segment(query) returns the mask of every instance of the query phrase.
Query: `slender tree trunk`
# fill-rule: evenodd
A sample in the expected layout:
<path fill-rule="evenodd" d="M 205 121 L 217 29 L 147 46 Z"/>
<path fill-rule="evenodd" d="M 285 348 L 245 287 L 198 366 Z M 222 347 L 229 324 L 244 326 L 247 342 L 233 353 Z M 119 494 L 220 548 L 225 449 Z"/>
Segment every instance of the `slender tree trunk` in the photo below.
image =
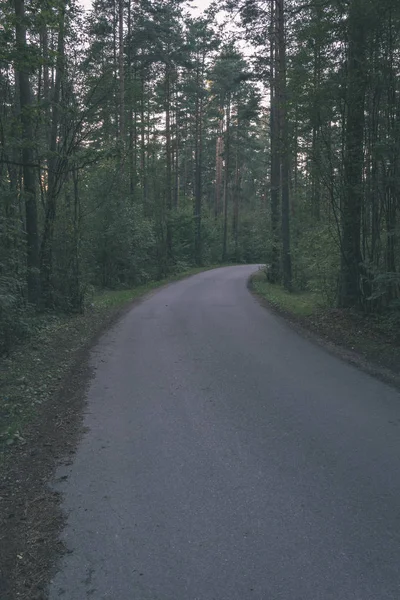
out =
<path fill-rule="evenodd" d="M 166 146 L 165 150 L 166 156 L 166 188 L 165 192 L 166 200 L 166 258 L 169 265 L 173 260 L 172 235 L 172 225 L 171 221 L 172 213 L 172 159 L 171 136 L 171 70 L 169 64 L 166 65 L 165 88 L 165 103 L 166 125 Z"/>
<path fill-rule="evenodd" d="M 313 58 L 313 92 L 314 100 L 312 110 L 312 137 L 311 160 L 312 167 L 311 178 L 311 212 L 312 216 L 315 221 L 320 221 L 321 185 L 320 177 L 321 161 L 320 151 L 321 107 L 320 91 L 321 79 L 321 46 L 323 42 L 320 32 L 323 8 L 318 0 L 314 8 L 317 32 L 315 36 Z"/>
<path fill-rule="evenodd" d="M 394 29 L 392 10 L 389 14 L 387 52 L 388 74 L 387 105 L 387 125 L 390 138 L 389 155 L 389 161 L 387 179 L 386 208 L 386 268 L 388 272 L 393 274 L 396 272 L 397 220 L 398 200 L 400 189 L 399 185 L 400 155 L 400 101 L 398 97 L 397 72 L 394 62 L 395 49 L 394 40 L 398 33 Z M 392 301 L 395 297 L 399 295 L 399 286 L 392 279 L 387 286 L 387 302 Z"/>
<path fill-rule="evenodd" d="M 215 195 L 215 199 L 214 214 L 216 219 L 221 213 L 221 198 L 222 176 L 222 155 L 224 150 L 223 137 L 223 120 L 222 118 L 218 120 L 218 127 L 216 143 L 216 170 Z"/>
<path fill-rule="evenodd" d="M 203 74 L 198 65 L 197 74 L 196 110 L 195 138 L 195 204 L 194 208 L 195 230 L 195 258 L 197 266 L 202 264 L 202 251 L 201 228 L 202 193 L 202 147 L 203 143 L 202 136 L 203 106 L 203 99 L 201 94 L 203 82 Z"/>
<path fill-rule="evenodd" d="M 112 0 L 112 7 L 113 11 L 112 15 L 113 45 L 113 67 L 114 71 L 115 93 L 114 99 L 115 121 L 115 137 L 117 140 L 120 136 L 120 132 L 119 130 L 120 124 L 119 102 L 118 85 L 118 66 L 117 33 L 117 25 L 118 21 L 117 8 L 117 0 Z"/>
<path fill-rule="evenodd" d="M 270 84 L 270 122 L 271 154 L 270 177 L 271 222 L 271 250 L 270 263 L 268 273 L 268 278 L 271 283 L 275 283 L 279 281 L 280 277 L 279 247 L 279 205 L 280 183 L 279 139 L 279 110 L 277 90 L 277 57 L 278 55 L 276 30 L 277 26 L 276 19 L 275 0 L 271 1 L 271 29 L 270 52 L 271 79 Z"/>
<path fill-rule="evenodd" d="M 278 49 L 279 56 L 278 79 L 279 114 L 280 134 L 280 150 L 281 172 L 281 200 L 282 206 L 281 210 L 282 222 L 282 268 L 283 284 L 286 289 L 290 291 L 292 287 L 292 274 L 290 240 L 290 191 L 289 184 L 290 170 L 289 147 L 287 113 L 286 69 L 285 15 L 284 14 L 284 0 L 277 0 Z"/>
<path fill-rule="evenodd" d="M 135 95 L 136 89 L 136 69 L 132 63 L 131 41 L 132 19 L 132 11 L 131 0 L 128 1 L 127 30 L 128 43 L 127 54 L 127 74 L 128 92 L 127 96 L 129 121 L 128 125 L 129 145 L 129 150 L 128 154 L 129 158 L 129 187 L 132 200 L 135 197 L 136 183 L 136 107 L 135 109 L 136 101 Z"/>
<path fill-rule="evenodd" d="M 48 31 L 47 24 L 43 23 L 40 33 L 41 51 L 43 59 L 43 64 L 41 68 L 43 75 L 43 85 L 42 98 L 39 91 L 40 89 L 40 78 L 39 76 L 38 93 L 38 100 L 43 102 L 44 119 L 42 125 L 38 119 L 35 136 L 39 136 L 39 126 L 41 125 L 45 133 L 46 142 L 49 143 L 50 139 L 50 131 L 49 131 L 51 122 L 50 115 L 50 98 L 49 75 L 49 60 L 48 37 Z M 48 175 L 47 170 L 44 169 L 39 156 L 38 159 L 38 170 L 37 174 L 40 191 L 41 205 L 45 211 L 45 190 L 47 186 L 47 181 Z"/>
<path fill-rule="evenodd" d="M 145 136 L 146 131 L 145 122 L 145 88 L 144 73 L 142 69 L 141 78 L 141 89 L 140 112 L 141 125 L 140 134 L 141 138 L 140 147 L 140 163 L 141 177 L 142 195 L 143 201 L 146 205 L 147 199 L 147 173 Z"/>
<path fill-rule="evenodd" d="M 363 199 L 363 159 L 364 111 L 366 84 L 365 62 L 366 56 L 366 30 L 365 13 L 367 9 L 365 0 L 352 0 L 349 10 L 348 25 L 347 95 L 347 116 L 345 138 L 345 152 L 344 173 L 345 187 L 341 206 L 342 232 L 341 281 L 339 300 L 339 305 L 343 307 L 351 307 L 359 305 L 361 301 L 361 254 L 360 245 L 361 223 L 361 210 Z"/>
<path fill-rule="evenodd" d="M 237 263 L 239 259 L 238 252 L 238 240 L 239 218 L 239 205 L 240 183 L 240 175 L 239 152 L 239 140 L 237 140 L 236 143 L 235 171 L 234 191 L 233 202 L 233 232 L 235 252 L 235 260 Z M 239 122 L 236 126 L 239 127 Z"/>
<path fill-rule="evenodd" d="M 44 25 L 42 31 L 43 55 L 43 84 L 44 86 L 43 91 L 43 95 L 45 103 L 46 103 L 45 110 L 46 115 L 50 114 L 49 113 L 49 105 L 48 107 L 49 99 L 49 73 L 48 62 L 49 58 L 48 49 L 48 34 L 47 27 L 48 26 Z"/>
<path fill-rule="evenodd" d="M 41 286 L 42 292 L 42 300 L 47 308 L 52 306 L 53 302 L 51 286 L 53 250 L 54 226 L 56 215 L 56 206 L 61 174 L 59 170 L 60 163 L 57 154 L 58 139 L 60 120 L 60 102 L 61 82 L 63 77 L 64 63 L 64 38 L 65 16 L 66 3 L 65 2 L 60 6 L 59 21 L 59 31 L 57 47 L 56 69 L 52 108 L 48 168 L 48 185 L 45 218 L 40 257 Z"/>
<path fill-rule="evenodd" d="M 144 148 L 144 160 L 145 164 L 144 183 L 144 198 L 146 202 L 149 195 L 148 173 L 149 169 L 149 155 L 150 141 L 151 119 L 151 109 L 150 96 L 148 96 L 147 101 L 146 126 L 146 136 L 145 134 L 146 145 Z M 156 141 L 157 137 L 155 132 L 154 137 L 154 144 Z M 154 157 L 154 150 L 153 152 L 153 159 Z"/>
<path fill-rule="evenodd" d="M 75 168 L 72 174 L 73 178 L 74 198 L 73 230 L 74 234 L 73 247 L 72 289 L 71 300 L 73 308 L 81 312 L 83 309 L 83 295 L 81 291 L 80 260 L 80 209 L 79 186 L 79 172 Z"/>
<path fill-rule="evenodd" d="M 137 77 L 136 69 L 135 67 L 133 78 L 133 85 L 134 87 L 132 95 L 132 130 L 131 128 L 132 136 L 132 159 L 133 163 L 132 174 L 132 183 L 135 194 L 138 180 L 138 132 L 137 121 L 138 117 L 137 104 L 137 97 L 136 93 Z"/>
<path fill-rule="evenodd" d="M 179 199 L 179 162 L 180 140 L 180 134 L 179 111 L 179 101 L 178 97 L 177 84 L 175 87 L 175 108 L 174 112 L 175 116 L 175 143 L 174 166 L 174 188 L 173 205 L 175 209 L 178 207 Z"/>
<path fill-rule="evenodd" d="M 16 71 L 19 94 L 21 124 L 23 143 L 22 150 L 23 188 L 25 205 L 26 227 L 27 288 L 28 294 L 28 301 L 33 304 L 38 304 L 40 295 L 39 278 L 39 250 L 35 172 L 34 168 L 33 145 L 32 109 L 31 88 L 29 76 L 29 58 L 26 37 L 25 15 L 24 0 L 15 0 L 14 4 L 16 19 L 15 26 L 17 54 L 17 66 Z"/>
<path fill-rule="evenodd" d="M 299 167 L 298 169 L 299 147 L 299 135 L 298 131 L 299 129 L 298 108 L 297 103 L 295 107 L 294 128 L 294 147 L 293 151 L 294 155 L 293 160 L 293 194 L 297 204 L 298 181 L 298 175 Z M 296 213 L 294 205 L 292 209 L 292 214 Z M 292 204 L 293 206 L 293 199 Z"/>
<path fill-rule="evenodd" d="M 120 114 L 120 121 L 119 134 L 121 142 L 124 143 L 125 139 L 125 90 L 124 67 L 124 0 L 119 0 L 119 8 L 118 12 L 119 22 L 119 42 L 118 46 L 119 60 L 119 76 Z"/>
<path fill-rule="evenodd" d="M 379 143 L 379 119 L 381 100 L 381 86 L 377 85 L 371 92 L 369 103 L 368 143 L 367 152 L 366 184 L 367 198 L 367 207 L 368 211 L 366 217 L 368 233 L 370 236 L 370 244 L 369 248 L 368 259 L 371 265 L 378 266 L 378 248 L 380 240 L 380 217 L 379 204 L 378 161 L 376 149 Z M 371 59 L 375 58 L 372 55 Z"/>
<path fill-rule="evenodd" d="M 229 92 L 226 111 L 226 132 L 225 155 L 224 191 L 224 218 L 223 239 L 222 260 L 223 262 L 227 260 L 227 241 L 228 225 L 229 183 L 230 154 L 230 131 L 231 109 L 231 101 L 230 94 Z"/>
<path fill-rule="evenodd" d="M 174 172 L 175 179 L 174 186 L 174 208 L 178 208 L 179 206 L 180 177 L 179 163 L 180 159 L 180 146 L 179 125 L 178 121 L 176 127 L 177 128 L 176 132 L 175 145 L 175 152 L 174 163 L 175 161 Z"/>

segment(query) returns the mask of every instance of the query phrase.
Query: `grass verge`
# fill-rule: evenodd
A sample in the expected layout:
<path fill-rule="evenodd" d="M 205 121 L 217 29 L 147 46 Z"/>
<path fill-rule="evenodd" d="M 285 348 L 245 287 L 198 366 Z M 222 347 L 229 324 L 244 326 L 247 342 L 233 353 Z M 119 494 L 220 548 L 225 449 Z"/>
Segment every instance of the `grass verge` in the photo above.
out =
<path fill-rule="evenodd" d="M 252 283 L 254 291 L 259 295 L 264 298 L 275 307 L 299 317 L 304 317 L 311 316 L 319 307 L 317 295 L 310 292 L 294 293 L 289 293 L 280 286 L 276 284 L 272 284 L 267 281 L 264 272 L 259 272 L 253 278 Z"/>
<path fill-rule="evenodd" d="M 98 333 L 108 326 L 124 307 L 155 289 L 166 284 L 215 267 L 194 268 L 160 281 L 152 282 L 130 289 L 115 291 L 105 291 L 96 295 L 90 308 L 82 315 L 47 315 L 38 324 L 35 334 L 27 341 L 17 346 L 11 354 L 0 361 L 0 466 L 8 447 L 25 443 L 25 428 L 42 411 L 45 404 L 56 393 L 68 372 L 73 366 L 81 350 L 88 346 Z"/>
<path fill-rule="evenodd" d="M 104 292 L 95 297 L 91 307 L 84 315 L 70 316 L 47 316 L 41 319 L 35 333 L 30 340 L 20 344 L 11 355 L 0 362 L 0 416 L 1 438 L 0 469 L 0 598 L 10 600 L 44 600 L 47 596 L 48 584 L 55 565 L 66 549 L 59 537 L 67 517 L 62 509 L 62 500 L 58 491 L 47 482 L 54 482 L 57 465 L 71 465 L 77 444 L 83 432 L 83 418 L 85 402 L 85 389 L 91 377 L 88 350 L 99 336 L 137 300 L 158 287 L 208 269 L 191 269 L 164 280 L 137 287 L 130 290 Z"/>
<path fill-rule="evenodd" d="M 251 278 L 250 287 L 257 296 L 271 308 L 295 325 L 301 328 L 301 333 L 314 335 L 314 340 L 324 344 L 329 350 L 371 374 L 400 388 L 400 339 L 398 323 L 394 324 L 393 315 L 366 315 L 356 311 L 333 308 L 325 305 L 320 296 L 311 292 L 289 293 L 280 286 L 271 284 L 266 280 L 265 273 L 261 271 Z"/>

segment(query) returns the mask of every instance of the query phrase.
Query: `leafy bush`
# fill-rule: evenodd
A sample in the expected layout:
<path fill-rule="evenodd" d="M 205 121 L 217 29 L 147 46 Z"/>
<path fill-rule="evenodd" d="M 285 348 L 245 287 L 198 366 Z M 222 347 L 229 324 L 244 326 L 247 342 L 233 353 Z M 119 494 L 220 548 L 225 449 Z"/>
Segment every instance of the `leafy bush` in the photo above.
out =
<path fill-rule="evenodd" d="M 292 253 L 293 265 L 293 281 L 295 288 L 301 291 L 310 291 L 320 296 L 326 304 L 332 306 L 336 303 L 340 255 L 338 249 L 338 244 L 332 232 L 331 228 L 327 225 L 318 225 L 314 227 L 310 227 L 299 236 L 294 245 Z"/>
<path fill-rule="evenodd" d="M 14 278 L 2 276 L 0 278 L 0 354 L 8 353 L 15 342 L 29 335 L 32 330 L 32 322 L 30 319 L 30 312 L 27 307 L 23 297 L 23 290 L 20 281 Z"/>

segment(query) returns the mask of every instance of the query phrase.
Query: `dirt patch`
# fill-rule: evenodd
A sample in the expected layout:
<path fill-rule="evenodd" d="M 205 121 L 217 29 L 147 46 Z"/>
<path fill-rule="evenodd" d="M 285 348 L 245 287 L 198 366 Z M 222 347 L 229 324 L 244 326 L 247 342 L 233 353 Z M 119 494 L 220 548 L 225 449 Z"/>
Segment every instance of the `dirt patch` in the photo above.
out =
<path fill-rule="evenodd" d="M 248 288 L 264 306 L 287 321 L 302 335 L 321 345 L 327 350 L 336 356 L 356 366 L 371 375 L 400 389 L 400 347 L 398 330 L 385 321 L 373 315 L 363 315 L 355 311 L 336 309 L 315 309 L 311 315 L 296 315 L 268 301 L 266 297 L 260 294 L 254 289 L 253 278 L 249 278 Z"/>
<path fill-rule="evenodd" d="M 56 467 L 61 461 L 68 462 L 68 456 L 71 460 L 81 429 L 81 419 L 84 400 L 82 392 L 84 382 L 88 380 L 89 370 L 86 363 L 78 369 L 69 373 L 59 393 L 52 401 L 45 404 L 35 423 L 31 425 L 26 433 L 26 443 L 11 450 L 4 464 L 0 489 L 1 532 L 0 537 L 0 562 L 1 566 L 0 597 L 10 599 L 38 600 L 44 598 L 50 568 L 63 549 L 57 537 L 63 525 L 64 517 L 60 509 L 60 496 L 47 486 L 47 482 L 53 474 Z"/>

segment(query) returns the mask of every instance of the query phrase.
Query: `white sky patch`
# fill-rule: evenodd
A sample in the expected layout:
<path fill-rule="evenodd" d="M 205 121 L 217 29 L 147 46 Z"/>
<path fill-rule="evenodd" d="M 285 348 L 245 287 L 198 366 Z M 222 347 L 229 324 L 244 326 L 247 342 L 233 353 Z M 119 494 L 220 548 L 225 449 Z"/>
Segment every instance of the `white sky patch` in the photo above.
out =
<path fill-rule="evenodd" d="M 239 30 L 236 18 L 228 18 L 227 23 L 225 20 L 228 14 L 224 12 L 220 12 L 216 18 L 216 22 L 225 33 L 228 33 L 228 37 L 235 39 L 239 49 L 242 51 L 245 58 L 250 59 L 254 53 L 254 49 L 251 44 L 240 39 Z M 200 16 L 211 4 L 212 0 L 187 0 L 184 7 L 195 17 Z M 262 104 L 267 106 L 269 103 L 265 94 L 265 89 L 261 81 L 257 86 L 263 97 Z M 78 0 L 85 10 L 88 11 L 92 8 L 92 0 Z"/>
<path fill-rule="evenodd" d="M 211 5 L 211 0 L 193 0 L 193 2 L 188 2 L 187 5 L 188 10 L 195 16 L 198 16 Z M 92 0 L 80 0 L 80 4 L 83 6 L 86 11 L 90 10 L 92 6 Z"/>

